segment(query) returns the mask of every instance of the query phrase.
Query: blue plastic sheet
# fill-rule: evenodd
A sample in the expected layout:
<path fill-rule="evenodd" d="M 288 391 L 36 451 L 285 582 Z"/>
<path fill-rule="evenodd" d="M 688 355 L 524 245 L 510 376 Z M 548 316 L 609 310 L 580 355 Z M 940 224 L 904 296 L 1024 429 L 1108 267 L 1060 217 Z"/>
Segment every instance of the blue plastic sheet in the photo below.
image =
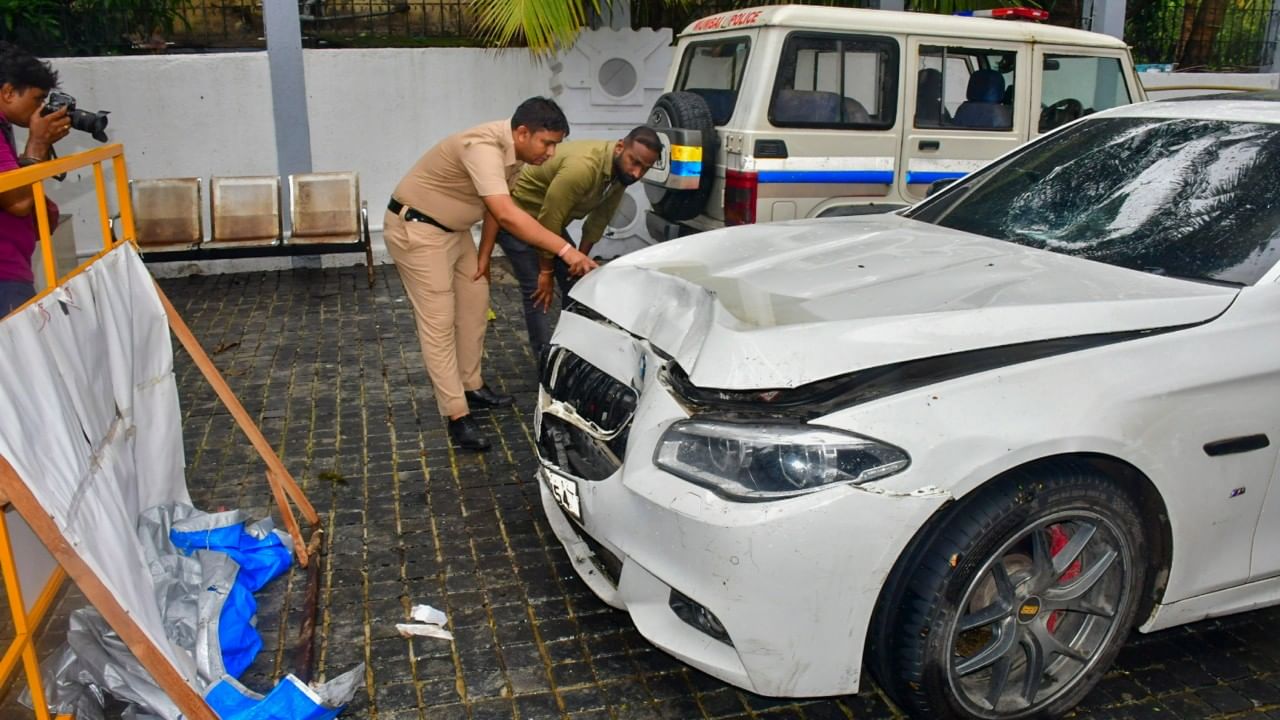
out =
<path fill-rule="evenodd" d="M 296 677 L 290 675 L 283 680 L 265 697 L 257 696 L 237 684 L 225 679 L 214 685 L 206 694 L 205 699 L 222 720 L 329 720 L 338 716 L 344 707 L 333 708 L 325 707 L 312 692 L 308 691 Z"/>
<path fill-rule="evenodd" d="M 292 561 L 292 555 L 275 531 L 259 538 L 245 531 L 242 523 L 215 528 L 184 532 L 172 530 L 169 538 L 181 552 L 189 555 L 200 549 L 226 553 L 240 566 L 233 586 L 226 599 L 219 619 L 218 636 L 222 651 L 222 661 L 228 675 L 238 678 L 251 664 L 263 644 L 253 622 L 257 607 L 253 593 L 286 570 Z"/>
<path fill-rule="evenodd" d="M 258 538 L 245 531 L 242 523 L 212 529 L 188 532 L 170 531 L 170 539 L 178 549 L 189 555 L 198 550 L 212 550 L 226 553 L 241 566 L 236 583 L 243 584 L 251 592 L 256 591 L 289 568 L 292 555 L 275 532 L 267 533 L 265 537 Z"/>
<path fill-rule="evenodd" d="M 248 589 L 237 582 L 232 588 L 224 604 L 219 622 L 218 635 L 222 651 L 223 665 L 228 675 L 238 678 L 251 664 L 262 647 L 263 643 L 254 623 L 257 607 L 256 600 Z"/>

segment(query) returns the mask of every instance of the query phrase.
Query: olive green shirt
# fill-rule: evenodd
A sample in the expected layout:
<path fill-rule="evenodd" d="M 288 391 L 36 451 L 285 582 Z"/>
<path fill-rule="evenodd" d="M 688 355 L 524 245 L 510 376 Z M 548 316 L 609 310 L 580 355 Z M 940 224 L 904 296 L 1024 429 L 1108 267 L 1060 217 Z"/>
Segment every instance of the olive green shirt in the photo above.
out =
<path fill-rule="evenodd" d="M 583 140 L 560 143 L 552 159 L 539 166 L 525 165 L 518 176 L 511 194 L 516 203 L 553 233 L 561 234 L 571 221 L 585 218 L 580 243 L 593 244 L 600 239 L 609 221 L 617 209 L 625 190 L 623 184 L 613 181 L 613 150 L 616 140 Z"/>

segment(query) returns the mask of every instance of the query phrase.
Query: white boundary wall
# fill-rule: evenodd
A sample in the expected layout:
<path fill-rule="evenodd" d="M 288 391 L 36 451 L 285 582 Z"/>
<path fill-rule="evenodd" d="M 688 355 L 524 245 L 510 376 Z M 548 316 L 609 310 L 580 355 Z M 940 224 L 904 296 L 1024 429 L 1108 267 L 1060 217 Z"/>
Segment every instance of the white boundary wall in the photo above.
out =
<path fill-rule="evenodd" d="M 453 132 L 481 122 L 508 116 L 523 98 L 550 94 L 550 68 L 534 63 L 526 50 L 434 49 L 307 50 L 305 59 L 314 171 L 357 170 L 360 176 L 362 198 L 369 202 L 372 226 L 380 228 L 386 199 L 397 181 L 429 146 Z M 132 178 L 202 176 L 208 233 L 208 178 L 213 175 L 276 175 L 277 169 L 268 62 L 266 52 L 241 53 L 52 59 L 63 89 L 76 97 L 79 109 L 111 111 L 108 133 L 112 142 L 123 142 Z M 77 250 L 82 256 L 102 249 L 91 170 L 47 186 L 64 211 L 74 214 Z M 84 133 L 75 132 L 56 147 L 62 156 L 98 145 Z M 363 262 L 363 258 L 351 253 L 350 262 Z"/>

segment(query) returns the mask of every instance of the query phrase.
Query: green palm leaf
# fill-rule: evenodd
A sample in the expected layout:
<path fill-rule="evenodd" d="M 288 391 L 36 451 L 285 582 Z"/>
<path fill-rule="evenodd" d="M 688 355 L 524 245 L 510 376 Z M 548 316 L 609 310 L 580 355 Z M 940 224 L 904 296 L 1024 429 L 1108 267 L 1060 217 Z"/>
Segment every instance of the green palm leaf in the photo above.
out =
<path fill-rule="evenodd" d="M 477 18 L 477 33 L 488 45 L 507 46 L 522 40 L 536 55 L 547 55 L 573 44 L 586 21 L 588 8 L 598 11 L 600 7 L 599 0 L 471 0 L 471 7 Z"/>

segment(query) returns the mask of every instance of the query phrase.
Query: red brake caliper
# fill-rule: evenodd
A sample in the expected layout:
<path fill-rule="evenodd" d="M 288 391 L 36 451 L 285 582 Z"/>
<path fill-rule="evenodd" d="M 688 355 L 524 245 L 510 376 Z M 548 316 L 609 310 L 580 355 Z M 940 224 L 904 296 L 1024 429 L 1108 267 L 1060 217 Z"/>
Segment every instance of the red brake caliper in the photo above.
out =
<path fill-rule="evenodd" d="M 1058 525 L 1053 525 L 1048 528 L 1050 543 L 1050 556 L 1055 557 L 1068 543 L 1071 537 Z M 1081 561 L 1076 559 L 1056 581 L 1061 582 L 1069 582 L 1079 576 L 1082 566 Z M 1064 611 L 1058 610 L 1052 613 L 1047 621 L 1047 628 L 1050 633 L 1054 632 L 1058 623 Z"/>

